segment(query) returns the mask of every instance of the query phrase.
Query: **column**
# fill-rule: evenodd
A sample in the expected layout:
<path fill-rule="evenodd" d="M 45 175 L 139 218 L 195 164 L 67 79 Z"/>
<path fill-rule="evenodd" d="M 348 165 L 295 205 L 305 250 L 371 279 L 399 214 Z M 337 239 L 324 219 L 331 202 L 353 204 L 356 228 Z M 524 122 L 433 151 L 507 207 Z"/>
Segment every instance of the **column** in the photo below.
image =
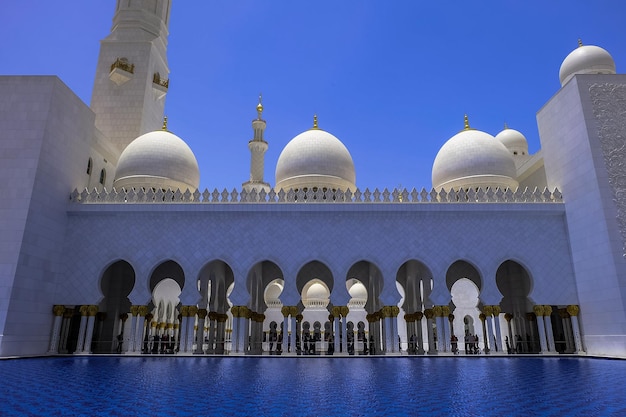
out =
<path fill-rule="evenodd" d="M 128 353 L 134 351 L 134 347 L 136 334 L 137 320 L 138 311 L 140 306 L 136 305 L 132 305 L 130 308 L 131 319 L 129 331 L 124 333 L 122 341 L 127 345 L 122 347 L 123 350 Z M 122 319 L 123 323 L 127 319 Z"/>
<path fill-rule="evenodd" d="M 289 336 L 290 340 L 289 344 L 290 344 L 289 352 L 291 355 L 295 355 L 297 350 L 296 349 L 297 333 L 298 335 L 297 328 L 297 320 L 296 318 L 298 314 L 298 310 L 297 306 L 290 306 L 290 331 Z"/>
<path fill-rule="evenodd" d="M 281 349 L 283 354 L 287 353 L 288 341 L 288 318 L 290 314 L 290 307 L 288 306 L 283 306 L 281 310 L 282 313 L 284 318 L 283 319 L 283 324 L 281 333 L 282 337 Z"/>
<path fill-rule="evenodd" d="M 393 344 L 392 345 L 393 347 L 392 352 L 396 353 L 400 353 L 401 350 L 397 318 L 399 314 L 400 310 L 398 306 L 391 306 L 391 318 L 390 316 L 391 323 L 391 328 Z"/>
<path fill-rule="evenodd" d="M 189 306 L 181 306 L 180 314 L 182 319 L 180 324 L 179 341 L 179 354 L 187 352 L 187 325 L 189 320 L 188 316 L 189 312 L 188 313 Z"/>
<path fill-rule="evenodd" d="M 429 347 L 427 354 L 432 355 L 436 355 L 437 351 L 435 343 L 434 332 L 432 320 L 435 316 L 434 309 L 425 309 L 424 314 L 426 318 L 427 330 L 427 336 Z"/>
<path fill-rule="evenodd" d="M 443 353 L 445 350 L 445 337 L 443 333 L 442 306 L 433 306 L 434 317 L 436 325 L 436 338 L 437 336 L 436 344 L 436 348 L 438 353 Z"/>
<path fill-rule="evenodd" d="M 211 353 L 215 353 L 215 333 L 217 316 L 218 312 L 209 312 L 208 315 L 209 319 L 208 340 L 208 352 Z"/>
<path fill-rule="evenodd" d="M 247 351 L 249 343 L 249 339 L 250 319 L 252 311 L 245 306 L 240 309 L 238 343 L 240 352 L 245 354 Z"/>
<path fill-rule="evenodd" d="M 565 346 L 564 353 L 572 353 L 574 350 L 574 345 L 572 335 L 570 315 L 567 312 L 566 308 L 559 308 L 558 312 L 561 322 L 563 329 L 563 335 Z"/>
<path fill-rule="evenodd" d="M 410 355 L 414 354 L 417 350 L 416 346 L 417 344 L 415 333 L 416 333 L 415 328 L 415 313 L 405 313 L 404 318 L 406 324 L 407 344 L 407 353 Z"/>
<path fill-rule="evenodd" d="M 95 317 L 98 311 L 98 306 L 94 305 L 90 305 L 88 308 L 88 317 L 86 327 L 85 339 L 82 353 L 91 353 L 91 346 L 94 327 Z"/>
<path fill-rule="evenodd" d="M 53 324 L 48 353 L 53 354 L 58 353 L 58 349 L 60 337 L 61 327 L 63 315 L 65 308 L 63 305 L 54 305 L 53 308 L 54 319 Z"/>
<path fill-rule="evenodd" d="M 512 329 L 511 320 L 513 319 L 513 315 L 509 313 L 505 313 L 504 317 L 507 322 L 508 340 L 509 346 L 507 347 L 511 350 L 507 350 L 507 354 L 509 352 L 513 352 L 513 350 L 516 346 L 515 347 L 516 342 L 513 336 Z"/>
<path fill-rule="evenodd" d="M 347 318 L 349 311 L 348 306 L 340 306 L 340 312 L 342 317 L 341 326 L 342 330 L 341 349 L 343 355 L 348 355 L 348 346 L 347 342 L 348 338 L 348 322 Z"/>
<path fill-rule="evenodd" d="M 197 313 L 198 315 L 198 330 L 196 334 L 196 342 L 197 346 L 196 347 L 195 354 L 204 354 L 204 348 L 203 350 L 204 340 L 204 325 L 205 319 L 207 315 L 207 309 L 199 309 Z"/>
<path fill-rule="evenodd" d="M 74 354 L 82 353 L 84 349 L 84 340 L 86 331 L 88 312 L 88 305 L 82 305 L 79 310 L 81 315 L 81 319 L 80 323 L 76 349 Z"/>
<path fill-rule="evenodd" d="M 188 316 L 186 338 L 186 348 L 185 353 L 192 353 L 193 351 L 194 332 L 195 320 L 198 309 L 196 305 L 189 305 L 188 308 Z"/>
<path fill-rule="evenodd" d="M 486 317 L 487 317 L 485 313 L 481 313 L 480 315 L 479 313 L 479 320 L 480 318 L 482 324 L 483 340 L 484 347 L 483 350 L 484 353 L 487 354 L 489 353 L 488 334 L 487 335 Z"/>
<path fill-rule="evenodd" d="M 243 313 L 242 309 L 246 306 L 234 306 L 230 309 L 233 320 L 232 324 L 231 341 L 231 354 L 238 354 L 242 353 L 243 349 L 240 345 L 240 339 L 239 335 L 242 326 L 240 318 Z"/>
<path fill-rule="evenodd" d="M 341 323 L 340 322 L 341 310 L 341 306 L 334 306 L 331 311 L 329 318 L 332 317 L 333 325 L 332 329 L 333 331 L 332 337 L 333 349 L 333 354 L 339 355 L 340 351 L 341 342 L 340 335 L 341 334 L 340 327 Z"/>
<path fill-rule="evenodd" d="M 539 332 L 540 352 L 538 353 L 545 353 L 547 350 L 547 346 L 545 329 L 543 316 L 544 314 L 544 307 L 541 305 L 536 305 L 532 308 L 536 316 L 537 322 L 538 334 Z"/>
<path fill-rule="evenodd" d="M 423 341 L 422 322 L 423 314 L 420 310 L 413 314 L 415 314 L 416 323 L 417 339 L 417 354 L 422 355 L 426 352 L 425 351 L 423 345 Z"/>
<path fill-rule="evenodd" d="M 579 354 L 584 352 L 583 346 L 582 344 L 582 340 L 578 318 L 580 310 L 578 305 L 567 305 L 567 311 L 571 317 L 571 322 L 572 328 L 575 347 L 575 353 Z"/>
<path fill-rule="evenodd" d="M 555 352 L 555 345 L 553 332 L 552 328 L 551 319 L 552 307 L 549 305 L 544 305 L 544 322 L 546 333 L 546 339 L 547 343 L 548 351 Z"/>
<path fill-rule="evenodd" d="M 61 328 L 60 342 L 59 353 L 68 354 L 67 347 L 67 343 L 71 321 L 74 314 L 74 308 L 65 308 L 65 311 L 63 315 L 63 320 Z"/>
<path fill-rule="evenodd" d="M 441 310 L 442 336 L 443 348 L 443 352 L 450 352 L 451 350 L 450 341 L 451 343 L 450 321 L 449 323 L 450 310 L 449 306 L 445 305 L 441 305 Z"/>
<path fill-rule="evenodd" d="M 500 319 L 501 309 L 499 305 L 492 306 L 494 319 L 496 338 L 495 337 L 496 348 L 499 353 L 503 353 L 502 343 L 502 339 L 500 323 Z"/>
<path fill-rule="evenodd" d="M 221 313 L 217 315 L 216 346 L 215 353 L 220 354 L 225 354 L 225 337 L 226 323 L 228 319 L 228 314 Z"/>
<path fill-rule="evenodd" d="M 142 352 L 142 347 L 144 335 L 145 321 L 146 316 L 148 312 L 148 307 L 143 305 L 138 307 L 138 312 L 137 321 L 135 326 L 133 339 L 132 346 L 132 352 L 137 353 Z"/>

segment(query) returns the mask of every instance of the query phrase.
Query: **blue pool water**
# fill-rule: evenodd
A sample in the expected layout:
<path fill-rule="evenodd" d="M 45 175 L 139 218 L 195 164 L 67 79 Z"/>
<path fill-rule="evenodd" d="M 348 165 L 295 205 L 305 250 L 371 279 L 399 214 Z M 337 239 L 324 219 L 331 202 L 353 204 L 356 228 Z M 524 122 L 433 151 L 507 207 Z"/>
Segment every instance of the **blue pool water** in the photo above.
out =
<path fill-rule="evenodd" d="M 577 358 L 436 358 L 421 357 L 369 358 L 239 358 L 199 357 L 179 358 L 107 357 L 61 357 L 0 361 L 1 392 L 0 397 L 0 416 L 343 416 L 621 416 L 626 416 L 626 361 Z"/>

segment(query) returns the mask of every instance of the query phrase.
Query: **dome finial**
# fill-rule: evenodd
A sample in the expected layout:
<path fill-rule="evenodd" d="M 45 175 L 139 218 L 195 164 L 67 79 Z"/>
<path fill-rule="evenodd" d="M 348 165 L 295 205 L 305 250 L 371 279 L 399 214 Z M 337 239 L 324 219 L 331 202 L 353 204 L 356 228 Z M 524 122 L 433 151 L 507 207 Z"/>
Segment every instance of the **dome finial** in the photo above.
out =
<path fill-rule="evenodd" d="M 259 96 L 259 100 L 257 105 L 256 108 L 258 116 L 258 120 L 261 120 L 262 118 L 263 107 L 262 102 L 262 95 L 260 92 Z"/>
<path fill-rule="evenodd" d="M 464 116 L 464 130 L 469 130 L 471 129 L 469 123 L 468 119 L 468 115 L 466 113 Z"/>
<path fill-rule="evenodd" d="M 163 131 L 167 131 L 167 124 L 168 120 L 167 116 L 164 116 L 162 128 Z"/>
<path fill-rule="evenodd" d="M 313 118 L 313 125 L 312 129 L 319 129 L 318 124 L 318 118 L 316 114 L 315 114 Z"/>
<path fill-rule="evenodd" d="M 579 37 L 578 42 L 578 47 L 582 47 L 583 45 L 582 41 Z"/>

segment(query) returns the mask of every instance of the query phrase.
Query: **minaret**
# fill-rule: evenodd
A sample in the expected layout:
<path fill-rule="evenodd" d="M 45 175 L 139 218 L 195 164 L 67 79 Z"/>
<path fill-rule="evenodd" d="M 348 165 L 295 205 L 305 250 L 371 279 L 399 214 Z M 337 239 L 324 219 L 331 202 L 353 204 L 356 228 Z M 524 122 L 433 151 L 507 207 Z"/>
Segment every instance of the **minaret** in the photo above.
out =
<path fill-rule="evenodd" d="M 113 21 L 111 32 L 101 43 L 91 103 L 91 107 L 96 115 L 96 127 L 121 151 L 133 140 L 142 134 L 160 129 L 163 118 L 165 97 L 169 84 L 169 70 L 166 53 L 171 0 L 118 0 Z"/>
<path fill-rule="evenodd" d="M 242 184 L 244 190 L 250 192 L 254 188 L 258 194 L 263 188 L 268 194 L 271 188 L 269 184 L 264 181 L 264 155 L 268 148 L 268 144 L 264 139 L 264 133 L 266 126 L 266 122 L 262 118 L 263 107 L 262 102 L 262 97 L 259 95 L 259 102 L 256 107 L 257 113 L 257 118 L 252 121 L 252 126 L 254 133 L 253 139 L 249 141 L 248 146 L 251 153 L 250 181 Z"/>

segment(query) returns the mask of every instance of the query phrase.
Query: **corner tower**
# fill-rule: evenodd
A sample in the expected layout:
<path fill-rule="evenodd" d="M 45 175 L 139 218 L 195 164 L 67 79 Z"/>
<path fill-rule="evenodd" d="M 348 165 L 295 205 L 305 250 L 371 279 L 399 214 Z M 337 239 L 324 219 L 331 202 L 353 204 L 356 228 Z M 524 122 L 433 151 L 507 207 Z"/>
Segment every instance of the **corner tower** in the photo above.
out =
<path fill-rule="evenodd" d="M 96 126 L 121 152 L 132 140 L 145 133 L 159 129 L 163 118 L 165 97 L 169 84 L 169 70 L 166 53 L 171 0 L 118 0 L 110 34 L 101 43 L 91 103 L 91 107 L 96 115 Z"/>

